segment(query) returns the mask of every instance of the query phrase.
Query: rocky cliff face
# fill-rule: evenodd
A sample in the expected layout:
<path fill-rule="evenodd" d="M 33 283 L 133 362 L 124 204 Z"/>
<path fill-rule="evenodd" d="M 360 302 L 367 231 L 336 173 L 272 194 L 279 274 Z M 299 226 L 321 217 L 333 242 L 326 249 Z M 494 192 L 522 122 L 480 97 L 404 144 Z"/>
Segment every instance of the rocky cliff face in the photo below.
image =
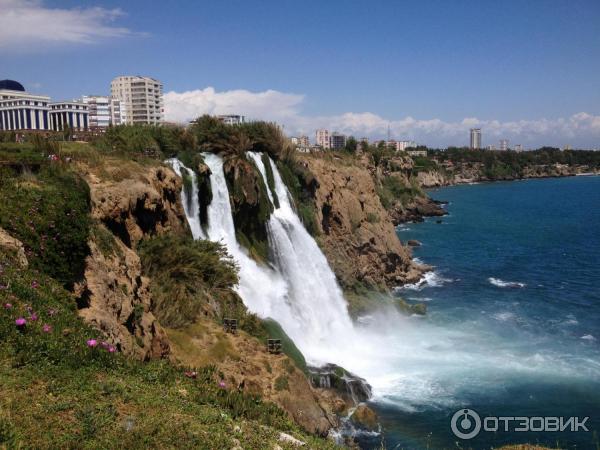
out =
<path fill-rule="evenodd" d="M 96 221 L 89 242 L 90 254 L 86 259 L 85 280 L 76 287 L 81 317 L 105 333 L 108 337 L 122 352 L 143 359 L 166 356 L 170 350 L 166 335 L 150 309 L 151 303 L 148 279 L 142 275 L 140 259 L 135 250 L 135 246 L 144 236 L 168 232 L 189 233 L 185 215 L 180 201 L 181 181 L 169 168 L 159 166 L 147 167 L 131 162 L 110 164 L 107 160 L 102 167 L 80 166 L 80 171 L 90 186 L 92 216 Z"/>
<path fill-rule="evenodd" d="M 316 180 L 314 198 L 317 214 L 318 240 L 343 287 L 348 288 L 358 282 L 368 286 L 383 289 L 418 280 L 425 269 L 412 261 L 410 249 L 402 245 L 396 234 L 391 218 L 379 200 L 372 175 L 367 168 L 359 162 L 337 161 L 329 161 L 325 158 L 314 155 L 301 156 L 301 163 L 306 165 Z"/>

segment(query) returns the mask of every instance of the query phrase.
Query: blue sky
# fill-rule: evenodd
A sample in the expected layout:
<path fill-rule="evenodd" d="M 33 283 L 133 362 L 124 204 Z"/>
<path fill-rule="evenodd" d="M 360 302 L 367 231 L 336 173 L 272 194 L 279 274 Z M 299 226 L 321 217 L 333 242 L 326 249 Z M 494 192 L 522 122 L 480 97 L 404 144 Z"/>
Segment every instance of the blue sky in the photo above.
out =
<path fill-rule="evenodd" d="M 430 145 L 467 144 L 469 126 L 482 126 L 484 144 L 496 144 L 501 137 L 530 146 L 549 144 L 600 147 L 600 0 L 463 1 L 352 1 L 181 1 L 177 2 L 0 0 L 0 30 L 0 77 L 21 80 L 29 90 L 67 99 L 88 93 L 106 93 L 111 79 L 118 74 L 145 74 L 160 79 L 165 86 L 167 118 L 179 122 L 201 113 L 240 112 L 252 117 L 281 121 L 290 133 L 311 132 L 321 125 L 357 135 L 384 136 L 389 125 L 396 138 L 411 138 Z"/>

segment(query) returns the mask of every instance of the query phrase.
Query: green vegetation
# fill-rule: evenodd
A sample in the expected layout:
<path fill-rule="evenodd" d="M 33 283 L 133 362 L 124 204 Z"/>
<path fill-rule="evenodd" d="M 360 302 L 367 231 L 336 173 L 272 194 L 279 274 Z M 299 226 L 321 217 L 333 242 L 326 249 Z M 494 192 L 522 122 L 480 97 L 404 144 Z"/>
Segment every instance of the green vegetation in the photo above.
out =
<path fill-rule="evenodd" d="M 0 171 L 0 226 L 23 243 L 31 266 L 51 276 L 66 286 L 70 286 L 82 277 L 85 257 L 89 254 L 87 242 L 90 227 L 89 210 L 89 190 L 84 180 L 74 173 L 60 165 L 45 165 L 35 174 L 26 170 L 22 172 L 8 168 Z"/>
<path fill-rule="evenodd" d="M 140 362 L 126 358 L 103 341 L 100 333 L 85 325 L 77 315 L 73 298 L 61 285 L 42 273 L 17 267 L 12 256 L 4 252 L 0 256 L 0 325 L 0 448 L 174 448 L 229 448 L 235 445 L 233 437 L 245 448 L 272 448 L 277 441 L 279 430 L 291 433 L 314 448 L 332 448 L 331 444 L 304 434 L 277 406 L 220 385 L 220 376 L 213 367 L 186 370 L 176 368 L 166 361 Z M 19 328 L 14 321 L 22 317 L 27 322 Z"/>
<path fill-rule="evenodd" d="M 193 323 L 202 311 L 211 311 L 211 302 L 225 303 L 232 295 L 232 287 L 238 283 L 237 267 L 234 261 L 227 253 L 223 244 L 204 240 L 195 241 L 190 237 L 184 236 L 164 235 L 144 240 L 138 248 L 144 273 L 151 277 L 152 308 L 160 323 L 170 328 L 179 328 Z"/>
<path fill-rule="evenodd" d="M 376 189 L 381 202 L 385 209 L 389 209 L 393 207 L 396 201 L 399 201 L 401 204 L 405 205 L 411 201 L 416 197 L 425 195 L 414 178 L 410 180 L 409 185 L 406 185 L 404 181 L 398 177 L 392 175 L 383 177 Z"/>
<path fill-rule="evenodd" d="M 283 375 L 280 376 L 275 379 L 275 389 L 276 391 L 289 390 L 289 381 L 287 376 Z"/>

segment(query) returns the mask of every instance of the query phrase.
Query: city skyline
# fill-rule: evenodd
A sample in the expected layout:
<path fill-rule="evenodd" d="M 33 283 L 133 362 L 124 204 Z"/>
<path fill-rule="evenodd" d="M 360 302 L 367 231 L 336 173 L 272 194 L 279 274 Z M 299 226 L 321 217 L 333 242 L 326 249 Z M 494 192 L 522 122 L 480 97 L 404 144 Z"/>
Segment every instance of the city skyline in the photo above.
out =
<path fill-rule="evenodd" d="M 316 129 L 325 128 L 352 136 L 386 137 L 388 127 L 394 140 L 410 139 L 430 146 L 467 145 L 470 128 L 483 128 L 483 147 L 504 138 L 529 148 L 547 145 L 593 148 L 600 147 L 600 82 L 595 75 L 600 67 L 600 43 L 593 26 L 600 18 L 600 5 L 591 1 L 572 2 L 554 1 L 551 9 L 539 0 L 522 9 L 516 1 L 499 5 L 483 2 L 447 5 L 441 2 L 404 2 L 400 5 L 383 2 L 371 11 L 366 2 L 347 2 L 345 9 L 335 2 L 330 5 L 265 2 L 260 5 L 201 5 L 183 2 L 171 12 L 165 4 L 146 12 L 139 2 L 97 1 L 83 7 L 72 1 L 0 0 L 4 13 L 0 20 L 0 55 L 5 63 L 0 78 L 20 80 L 30 92 L 65 99 L 109 94 L 107 86 L 116 75 L 145 74 L 164 82 L 166 120 L 183 123 L 201 114 L 241 114 L 251 119 L 273 120 L 282 124 L 289 135 L 313 134 Z M 511 35 L 499 32 L 506 19 L 513 23 Z M 324 20 L 334 14 L 342 20 L 338 23 Z M 475 20 L 482 29 L 466 27 Z M 370 33 L 379 26 L 386 33 Z"/>

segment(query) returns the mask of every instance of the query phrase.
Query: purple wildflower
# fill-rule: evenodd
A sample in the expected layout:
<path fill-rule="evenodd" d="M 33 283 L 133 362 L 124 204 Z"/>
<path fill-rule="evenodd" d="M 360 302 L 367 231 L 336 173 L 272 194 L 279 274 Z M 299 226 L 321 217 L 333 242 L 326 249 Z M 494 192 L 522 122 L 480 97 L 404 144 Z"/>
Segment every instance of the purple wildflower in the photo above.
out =
<path fill-rule="evenodd" d="M 34 312 L 33 311 L 30 315 L 30 320 L 33 321 L 37 321 L 38 319 L 38 317 L 36 313 Z"/>
<path fill-rule="evenodd" d="M 52 316 L 56 315 L 57 311 L 57 310 L 53 308 L 49 308 L 48 311 L 48 315 L 52 317 Z"/>
<path fill-rule="evenodd" d="M 109 353 L 113 353 L 117 350 L 116 349 L 114 346 L 110 345 L 109 345 L 107 349 L 107 350 Z"/>
<path fill-rule="evenodd" d="M 31 287 L 35 289 L 39 287 L 39 283 L 35 280 L 34 279 L 31 283 Z"/>
<path fill-rule="evenodd" d="M 98 344 L 98 343 L 96 339 L 91 339 L 87 340 L 87 346 L 91 348 L 95 348 Z"/>
<path fill-rule="evenodd" d="M 46 333 L 50 333 L 52 330 L 52 326 L 48 324 L 44 324 L 42 328 L 43 332 Z"/>
<path fill-rule="evenodd" d="M 23 329 L 25 326 L 27 322 L 25 318 L 21 317 L 15 320 L 15 324 L 18 328 Z"/>
<path fill-rule="evenodd" d="M 221 388 L 225 388 L 226 386 L 225 382 L 222 379 L 219 383 L 219 387 Z"/>
<path fill-rule="evenodd" d="M 10 303 L 5 303 L 4 306 L 4 308 L 8 310 L 8 309 L 12 309 L 12 304 Z"/>

